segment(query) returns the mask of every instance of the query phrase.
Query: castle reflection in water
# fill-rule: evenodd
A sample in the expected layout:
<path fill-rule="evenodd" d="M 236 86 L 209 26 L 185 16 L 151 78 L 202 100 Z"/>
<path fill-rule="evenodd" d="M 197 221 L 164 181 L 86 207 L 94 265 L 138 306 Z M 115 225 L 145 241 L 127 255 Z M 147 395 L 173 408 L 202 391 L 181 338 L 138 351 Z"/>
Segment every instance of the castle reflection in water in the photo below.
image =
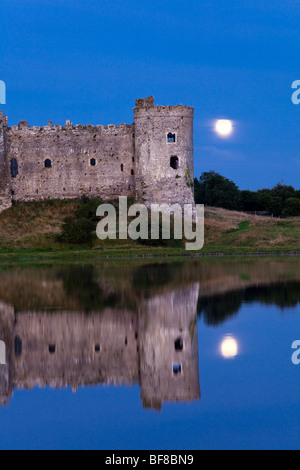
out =
<path fill-rule="evenodd" d="M 197 306 L 199 291 L 199 282 L 178 288 L 168 288 L 156 295 L 139 295 L 132 306 L 119 306 L 121 298 L 110 293 L 111 302 L 102 303 L 100 311 L 93 309 L 71 309 L 64 306 L 65 300 L 61 302 L 62 306 L 55 307 L 57 293 L 64 290 L 68 284 L 65 279 L 53 279 L 47 280 L 35 278 L 30 281 L 24 279 L 19 293 L 25 300 L 19 305 L 13 305 L 1 300 L 0 305 L 0 339 L 5 345 L 6 365 L 0 365 L 0 405 L 7 405 L 14 389 L 31 389 L 35 387 L 45 387 L 58 388 L 70 386 L 74 392 L 78 387 L 105 384 L 122 385 L 139 384 L 143 407 L 160 410 L 163 402 L 196 400 L 200 398 L 198 357 Z M 21 280 L 14 276 L 14 286 L 16 291 L 12 298 L 17 299 Z M 112 288 L 108 284 L 101 287 L 99 295 L 105 290 L 106 294 Z M 22 304 L 26 306 L 23 311 Z"/>
<path fill-rule="evenodd" d="M 225 259 L 205 259 L 174 262 L 109 261 L 87 265 L 83 263 L 66 266 L 23 268 L 0 266 L 0 405 L 8 404 L 14 389 L 31 389 L 35 387 L 71 387 L 75 391 L 80 387 L 94 386 L 102 384 L 125 385 L 139 384 L 143 406 L 160 410 L 163 402 L 196 400 L 200 398 L 197 317 L 207 326 L 215 327 L 238 315 L 243 303 L 259 302 L 265 305 L 275 305 L 284 312 L 287 307 L 294 307 L 300 304 L 300 260 L 296 258 L 257 259 L 253 258 L 243 260 Z M 237 352 L 237 345 L 231 342 L 224 353 L 224 357 L 233 357 Z"/>

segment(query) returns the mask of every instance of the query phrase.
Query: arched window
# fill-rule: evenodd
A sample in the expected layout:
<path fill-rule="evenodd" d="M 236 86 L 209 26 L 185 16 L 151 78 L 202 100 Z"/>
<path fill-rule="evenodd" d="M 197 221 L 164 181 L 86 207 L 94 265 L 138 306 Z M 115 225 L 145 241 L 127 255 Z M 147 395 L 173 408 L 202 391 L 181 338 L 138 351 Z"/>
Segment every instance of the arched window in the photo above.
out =
<path fill-rule="evenodd" d="M 133 168 L 131 171 L 131 175 L 134 176 L 134 173 L 135 175 Z"/>
<path fill-rule="evenodd" d="M 172 169 L 177 170 L 179 167 L 179 160 L 177 156 L 172 156 L 170 159 L 170 164 L 171 168 L 174 168 Z"/>
<path fill-rule="evenodd" d="M 17 176 L 18 174 L 18 163 L 16 159 L 17 158 L 12 158 L 10 162 L 10 169 L 11 175 L 13 178 Z"/>
<path fill-rule="evenodd" d="M 91 158 L 90 161 L 90 166 L 95 167 L 96 165 L 96 159 L 95 158 Z"/>
<path fill-rule="evenodd" d="M 52 168 L 52 163 L 50 159 L 46 159 L 45 162 L 45 168 Z"/>

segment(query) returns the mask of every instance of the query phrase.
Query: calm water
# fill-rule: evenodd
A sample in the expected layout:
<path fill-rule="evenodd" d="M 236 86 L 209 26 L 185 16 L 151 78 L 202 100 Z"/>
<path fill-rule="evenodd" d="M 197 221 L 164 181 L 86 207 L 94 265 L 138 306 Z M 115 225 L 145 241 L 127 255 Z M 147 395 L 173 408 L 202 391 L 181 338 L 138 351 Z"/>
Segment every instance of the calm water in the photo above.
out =
<path fill-rule="evenodd" d="M 110 262 L 99 264 L 5 268 L 0 269 L 0 361 L 7 363 L 0 365 L 0 449 L 152 449 L 300 449 L 300 366 L 293 365 L 291 344 L 300 338 L 300 260 L 291 258 L 264 259 L 208 259 L 179 262 Z"/>

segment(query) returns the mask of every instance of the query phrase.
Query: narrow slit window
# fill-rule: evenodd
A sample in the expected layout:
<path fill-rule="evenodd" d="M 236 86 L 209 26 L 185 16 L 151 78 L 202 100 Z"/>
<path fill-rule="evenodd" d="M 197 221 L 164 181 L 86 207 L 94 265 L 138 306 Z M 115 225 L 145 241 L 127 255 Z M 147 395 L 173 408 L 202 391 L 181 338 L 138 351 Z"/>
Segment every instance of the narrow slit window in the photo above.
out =
<path fill-rule="evenodd" d="M 16 357 L 20 357 L 22 353 L 22 342 L 20 338 L 18 337 L 16 337 L 14 341 L 14 349 L 15 355 Z"/>
<path fill-rule="evenodd" d="M 179 167 L 179 160 L 177 156 L 172 156 L 170 159 L 170 165 L 172 169 L 177 170 Z"/>
<path fill-rule="evenodd" d="M 121 164 L 121 172 L 125 171 L 124 170 L 124 166 L 125 165 Z"/>
<path fill-rule="evenodd" d="M 172 132 L 168 133 L 167 138 L 168 143 L 176 143 L 176 134 L 174 133 L 170 133 Z"/>
<path fill-rule="evenodd" d="M 16 159 L 17 158 L 12 158 L 10 162 L 10 169 L 11 175 L 14 179 L 18 174 L 19 173 L 18 171 L 18 163 Z"/>
<path fill-rule="evenodd" d="M 134 176 L 134 173 L 135 175 L 133 168 L 131 171 L 131 175 Z"/>
<path fill-rule="evenodd" d="M 183 349 L 183 339 L 180 337 L 176 339 L 174 344 L 175 348 L 175 351 L 182 351 Z"/>
<path fill-rule="evenodd" d="M 50 159 L 46 159 L 45 162 L 45 168 L 50 169 L 48 168 L 52 168 L 52 161 Z"/>

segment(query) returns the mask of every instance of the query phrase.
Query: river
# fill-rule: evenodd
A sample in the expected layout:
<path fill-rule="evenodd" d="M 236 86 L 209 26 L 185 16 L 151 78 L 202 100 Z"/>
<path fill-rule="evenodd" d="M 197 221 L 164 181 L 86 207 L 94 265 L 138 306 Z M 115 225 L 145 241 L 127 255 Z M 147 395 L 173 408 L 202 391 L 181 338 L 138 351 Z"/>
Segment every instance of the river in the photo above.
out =
<path fill-rule="evenodd" d="M 154 450 L 225 449 L 299 449 L 299 406 L 300 366 L 292 346 L 300 337 L 300 259 L 291 257 L 261 258 L 242 258 L 210 258 L 175 260 L 135 260 L 79 261 L 73 264 L 37 264 L 33 266 L 1 266 L 0 274 L 0 449 L 103 449 L 107 450 L 148 449 Z"/>

